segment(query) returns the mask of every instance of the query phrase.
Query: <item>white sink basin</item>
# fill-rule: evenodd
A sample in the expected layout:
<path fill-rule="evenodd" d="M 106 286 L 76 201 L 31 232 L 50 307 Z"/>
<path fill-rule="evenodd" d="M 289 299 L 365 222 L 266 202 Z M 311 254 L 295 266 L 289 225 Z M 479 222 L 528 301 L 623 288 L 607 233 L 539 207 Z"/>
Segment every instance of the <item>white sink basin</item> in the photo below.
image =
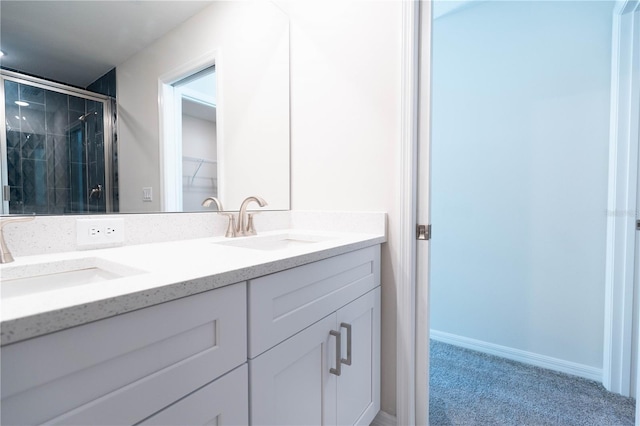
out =
<path fill-rule="evenodd" d="M 124 265 L 98 258 L 80 258 L 53 262 L 3 267 L 0 271 L 1 276 L 0 285 L 0 295 L 3 299 L 37 293 L 97 283 L 143 273 L 143 271 Z"/>
<path fill-rule="evenodd" d="M 288 234 L 256 236 L 217 242 L 215 244 L 245 248 L 259 250 L 280 250 L 304 246 L 324 241 L 329 241 L 331 237 L 297 234 Z"/>

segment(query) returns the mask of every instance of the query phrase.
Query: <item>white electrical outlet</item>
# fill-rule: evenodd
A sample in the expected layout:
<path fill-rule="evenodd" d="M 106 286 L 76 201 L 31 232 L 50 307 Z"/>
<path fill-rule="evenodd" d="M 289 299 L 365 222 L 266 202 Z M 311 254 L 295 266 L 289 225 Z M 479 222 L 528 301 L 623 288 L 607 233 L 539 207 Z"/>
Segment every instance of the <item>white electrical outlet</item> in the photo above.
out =
<path fill-rule="evenodd" d="M 121 245 L 124 241 L 124 219 L 119 218 L 117 219 L 78 219 L 76 222 L 77 246 L 86 246 Z"/>

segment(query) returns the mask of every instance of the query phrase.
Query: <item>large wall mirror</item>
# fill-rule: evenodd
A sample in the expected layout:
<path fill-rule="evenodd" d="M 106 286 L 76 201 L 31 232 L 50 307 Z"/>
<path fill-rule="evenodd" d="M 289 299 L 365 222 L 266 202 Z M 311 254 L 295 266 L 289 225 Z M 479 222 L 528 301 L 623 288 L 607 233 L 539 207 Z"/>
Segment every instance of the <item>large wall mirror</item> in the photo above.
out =
<path fill-rule="evenodd" d="M 287 16 L 271 1 L 16 1 L 0 1 L 0 40 L 2 79 L 0 86 L 1 144 L 2 214 L 52 214 L 174 212 L 206 210 L 200 204 L 207 197 L 216 196 L 227 210 L 237 210 L 244 198 L 253 194 L 263 197 L 272 211 L 290 209 L 289 88 L 289 24 Z"/>

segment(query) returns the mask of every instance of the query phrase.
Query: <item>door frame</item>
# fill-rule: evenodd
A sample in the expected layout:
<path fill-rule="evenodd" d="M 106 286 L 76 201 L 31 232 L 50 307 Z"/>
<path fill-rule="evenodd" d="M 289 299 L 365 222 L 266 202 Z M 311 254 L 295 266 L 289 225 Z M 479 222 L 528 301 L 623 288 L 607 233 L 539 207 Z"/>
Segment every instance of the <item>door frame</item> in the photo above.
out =
<path fill-rule="evenodd" d="M 640 81 L 640 36 L 640 0 L 621 0 L 616 3 L 613 14 L 612 39 L 611 98 L 607 219 L 605 295 L 603 366 L 602 382 L 606 389 L 627 396 L 633 392 L 632 364 L 638 361 L 633 359 L 634 326 L 633 321 L 634 289 L 635 225 L 638 172 L 638 150 L 639 138 L 638 123 L 640 115 Z"/>
<path fill-rule="evenodd" d="M 634 346 L 636 350 L 635 355 L 636 364 L 635 367 L 635 384 L 636 388 L 635 397 L 637 402 L 640 391 L 640 338 L 638 335 L 640 332 L 640 296 L 636 292 L 634 299 L 634 320 L 636 325 L 635 334 L 636 341 Z M 635 267 L 635 289 L 640 289 L 640 229 L 636 229 L 636 237 L 635 246 L 636 250 Z M 639 145 L 637 162 L 638 172 L 637 180 L 636 221 L 640 222 L 640 140 L 638 140 L 638 145 Z M 635 420 L 635 424 L 640 426 L 640 404 L 636 403 Z M 640 28 L 638 30 L 640 33 Z"/>
<path fill-rule="evenodd" d="M 218 158 L 221 158 L 224 118 L 222 112 L 223 96 L 221 84 L 218 83 L 222 77 L 221 71 L 222 55 L 219 48 L 207 52 L 158 77 L 158 92 L 160 164 L 160 204 L 164 211 L 182 211 L 182 97 L 179 90 L 174 90 L 174 84 L 187 77 L 212 66 L 216 65 L 216 109 Z M 222 172 L 219 166 L 218 175 Z M 221 198 L 220 191 L 217 198 Z"/>
<path fill-rule="evenodd" d="M 397 289 L 396 360 L 396 419 L 398 425 L 427 425 L 429 420 L 423 416 L 428 415 L 425 405 L 428 401 L 427 393 L 428 379 L 425 375 L 428 371 L 428 359 L 419 358 L 423 352 L 424 341 L 416 338 L 418 330 L 422 330 L 424 324 L 418 325 L 418 318 L 423 318 L 426 313 L 426 306 L 418 303 L 416 279 L 417 270 L 415 229 L 417 222 L 418 142 L 420 62 L 420 9 L 430 9 L 430 2 L 418 0 L 402 0 L 401 94 L 400 123 L 400 141 L 398 149 L 398 160 L 397 201 L 399 224 L 398 246 L 397 255 L 398 267 L 395 274 Z M 424 24 L 430 28 L 430 21 Z M 420 377 L 416 377 L 416 372 L 420 372 Z M 428 291 L 428 285 L 423 288 Z"/>
<path fill-rule="evenodd" d="M 428 275 L 418 270 L 417 247 L 414 235 L 417 220 L 428 224 L 429 214 L 428 196 L 418 204 L 418 159 L 430 161 L 429 116 L 425 114 L 430 104 L 430 93 L 428 87 L 420 87 L 420 58 L 424 64 L 430 64 L 431 22 L 426 20 L 425 9 L 431 9 L 431 1 L 403 0 L 402 20 L 401 133 L 399 152 L 399 173 L 398 190 L 400 227 L 398 258 L 399 271 L 396 278 L 398 288 L 397 347 L 397 424 L 428 424 L 428 357 L 424 356 L 425 346 L 428 350 L 428 334 L 417 332 L 418 328 L 429 324 L 418 324 L 418 319 L 428 322 L 428 300 L 429 288 Z M 605 305 L 605 339 L 603 363 L 603 382 L 608 389 L 613 378 L 622 383 L 620 369 L 624 364 L 629 378 L 631 374 L 631 342 L 633 294 L 633 251 L 629 249 L 629 244 L 634 244 L 634 229 L 638 175 L 638 162 L 630 162 L 629 158 L 638 159 L 638 105 L 632 106 L 629 99 L 639 99 L 640 75 L 638 53 L 638 43 L 631 30 L 635 28 L 637 41 L 640 24 L 640 0 L 621 0 L 615 7 L 613 19 L 611 124 L 610 145 L 609 190 L 607 224 L 607 267 Z M 627 64 L 635 64 L 634 71 L 625 77 L 622 73 L 621 60 L 626 56 Z M 636 423 L 640 425 L 640 403 L 636 411 Z M 419 257 L 428 259 L 428 246 Z M 628 133 L 621 131 L 621 126 L 626 121 Z M 619 318 L 620 310 L 613 307 L 623 307 L 624 314 Z M 422 133 L 418 136 L 419 123 L 423 125 Z M 621 354 L 625 350 L 628 358 L 624 361 Z M 416 283 L 416 277 L 419 272 L 422 281 Z M 422 72 L 428 77 L 428 65 Z M 629 337 L 625 343 L 620 337 L 625 335 Z M 640 354 L 640 342 L 636 354 Z M 423 19 L 420 23 L 421 8 Z"/>

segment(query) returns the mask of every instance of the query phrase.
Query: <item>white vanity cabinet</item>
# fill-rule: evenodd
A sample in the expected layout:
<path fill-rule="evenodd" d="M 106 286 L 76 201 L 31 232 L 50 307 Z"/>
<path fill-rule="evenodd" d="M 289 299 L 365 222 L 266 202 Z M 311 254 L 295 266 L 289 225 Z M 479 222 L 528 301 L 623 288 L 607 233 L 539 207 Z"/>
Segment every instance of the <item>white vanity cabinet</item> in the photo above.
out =
<path fill-rule="evenodd" d="M 249 281 L 249 352 L 251 425 L 369 425 L 379 410 L 380 354 L 380 305 L 379 246 L 363 249 L 264 277 Z"/>
<path fill-rule="evenodd" d="M 190 408 L 194 401 L 212 394 L 228 394 L 230 403 L 217 407 L 213 404 L 200 407 L 199 419 L 223 419 L 218 424 L 246 424 L 248 386 L 246 368 L 246 284 L 240 283 L 146 308 L 2 347 L 2 405 L 1 424 L 6 425 L 45 424 L 84 425 L 117 425 L 134 424 L 147 419 L 150 424 L 170 424 L 170 419 L 193 418 Z M 228 387 L 231 380 L 236 385 Z M 160 411 L 171 405 L 165 412 Z"/>
<path fill-rule="evenodd" d="M 248 425 L 248 395 L 247 391 L 248 377 L 248 368 L 246 363 L 236 369 L 168 407 L 155 415 L 138 424 L 148 426 L 221 425 L 234 425 L 241 426 Z"/>
<path fill-rule="evenodd" d="M 1 347 L 1 425 L 57 424 L 62 425 L 205 425 L 369 425 L 379 410 L 380 380 L 380 245 L 375 245 L 287 269 L 268 275 L 88 323 Z M 75 311 L 71 309 L 63 314 L 70 315 Z"/>

